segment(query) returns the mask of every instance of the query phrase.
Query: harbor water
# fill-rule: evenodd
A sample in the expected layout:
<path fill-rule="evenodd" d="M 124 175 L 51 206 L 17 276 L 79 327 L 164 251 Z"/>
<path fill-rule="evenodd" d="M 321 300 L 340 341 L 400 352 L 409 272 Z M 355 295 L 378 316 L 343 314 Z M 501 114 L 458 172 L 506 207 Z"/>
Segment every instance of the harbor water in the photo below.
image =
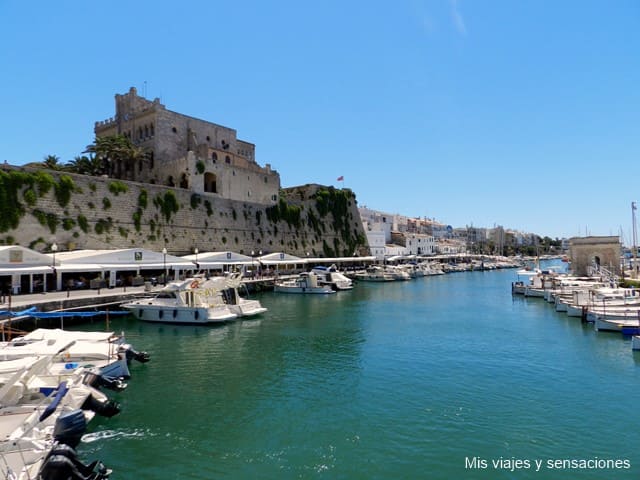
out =
<path fill-rule="evenodd" d="M 630 340 L 613 333 L 595 332 L 592 326 L 558 312 L 542 299 L 513 297 L 510 286 L 517 276 L 514 270 L 451 274 L 390 283 L 359 283 L 354 290 L 326 296 L 261 293 L 257 298 L 270 310 L 259 319 L 212 327 L 148 324 L 127 317 L 113 320 L 109 328 L 123 332 L 136 349 L 150 352 L 151 362 L 132 365 L 132 377 L 125 392 L 110 395 L 122 404 L 122 412 L 114 418 L 94 420 L 78 451 L 85 460 L 99 458 L 114 471 L 112 478 L 167 479 L 586 479 L 636 479 L 640 477 L 640 423 L 637 412 L 640 401 L 640 357 L 631 352 Z M 105 328 L 96 323 L 75 327 L 81 329 Z"/>

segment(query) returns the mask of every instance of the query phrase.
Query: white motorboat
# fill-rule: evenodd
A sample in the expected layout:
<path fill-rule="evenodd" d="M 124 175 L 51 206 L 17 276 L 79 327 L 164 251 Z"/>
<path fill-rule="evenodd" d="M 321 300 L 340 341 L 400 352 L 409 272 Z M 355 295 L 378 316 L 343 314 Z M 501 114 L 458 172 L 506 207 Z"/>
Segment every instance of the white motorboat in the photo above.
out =
<path fill-rule="evenodd" d="M 402 281 L 411 280 L 412 277 L 408 271 L 400 266 L 392 265 L 387 265 L 384 271 L 388 272 L 392 276 L 394 280 L 400 280 Z"/>
<path fill-rule="evenodd" d="M 312 272 L 318 276 L 318 285 L 329 285 L 332 289 L 337 291 L 344 290 L 349 290 L 353 288 L 353 281 L 338 271 L 336 265 L 332 265 L 329 267 L 321 266 L 317 266 L 312 269 Z"/>
<path fill-rule="evenodd" d="M 274 283 L 274 292 L 287 293 L 312 294 L 330 294 L 336 292 L 328 285 L 320 285 L 318 282 L 318 276 L 312 272 L 303 272 L 296 278 Z"/>
<path fill-rule="evenodd" d="M 216 281 L 221 285 L 223 298 L 229 309 L 239 317 L 252 317 L 258 315 L 267 311 L 267 308 L 263 307 L 258 300 L 245 298 L 240 295 L 241 277 L 239 273 L 233 273 L 223 277 L 216 277 Z M 225 280 L 223 285 L 220 278 Z"/>
<path fill-rule="evenodd" d="M 226 322 L 238 319 L 238 314 L 233 312 L 225 302 L 222 292 L 228 286 L 224 277 L 214 277 L 207 279 L 198 277 L 170 283 L 163 288 L 153 298 L 140 299 L 120 305 L 129 311 L 137 318 L 144 321 L 165 323 L 186 324 L 206 324 Z"/>
<path fill-rule="evenodd" d="M 128 350 L 132 347 L 124 342 L 124 337 L 115 335 L 111 332 L 87 332 L 40 328 L 20 337 L 15 338 L 8 342 L 0 343 L 0 360 L 11 360 L 26 357 L 53 355 L 52 369 L 72 369 L 82 366 L 90 367 L 97 370 L 100 375 L 107 378 L 130 378 L 129 363 L 131 356 Z M 139 361 L 147 361 L 139 357 Z M 139 353 L 132 350 L 135 355 Z"/>
<path fill-rule="evenodd" d="M 359 272 L 355 274 L 356 280 L 360 281 L 383 282 L 391 281 L 395 281 L 395 277 L 381 267 L 377 265 L 372 265 L 363 272 Z"/>

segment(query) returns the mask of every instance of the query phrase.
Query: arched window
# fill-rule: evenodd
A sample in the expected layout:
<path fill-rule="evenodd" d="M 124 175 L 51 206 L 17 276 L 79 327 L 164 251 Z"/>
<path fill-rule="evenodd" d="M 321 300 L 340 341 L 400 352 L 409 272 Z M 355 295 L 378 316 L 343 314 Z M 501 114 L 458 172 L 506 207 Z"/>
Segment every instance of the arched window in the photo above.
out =
<path fill-rule="evenodd" d="M 231 163 L 231 159 L 229 155 L 226 155 L 225 158 L 225 163 L 229 164 Z"/>
<path fill-rule="evenodd" d="M 149 127 L 147 126 L 145 126 L 144 131 L 144 137 L 147 138 L 149 137 Z"/>
<path fill-rule="evenodd" d="M 212 162 L 215 163 L 216 163 L 217 159 L 218 159 L 217 154 L 218 153 L 214 152 L 211 154 Z"/>
<path fill-rule="evenodd" d="M 150 135 L 153 136 L 154 136 L 154 127 L 153 122 L 150 126 Z"/>
<path fill-rule="evenodd" d="M 215 174 L 208 172 L 204 174 L 204 188 L 205 192 L 213 193 L 217 193 L 217 183 L 216 185 L 217 178 Z"/>
<path fill-rule="evenodd" d="M 182 188 L 187 189 L 189 186 L 187 177 L 185 173 L 183 173 L 181 177 L 180 184 L 180 188 Z"/>

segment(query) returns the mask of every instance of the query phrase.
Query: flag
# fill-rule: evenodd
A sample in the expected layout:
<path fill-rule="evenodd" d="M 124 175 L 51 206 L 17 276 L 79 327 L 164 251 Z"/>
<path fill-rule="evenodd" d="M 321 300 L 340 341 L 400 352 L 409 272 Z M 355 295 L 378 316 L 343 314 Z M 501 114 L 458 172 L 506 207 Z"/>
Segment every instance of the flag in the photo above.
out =
<path fill-rule="evenodd" d="M 337 179 L 337 181 L 344 181 L 344 176 L 339 176 Z"/>

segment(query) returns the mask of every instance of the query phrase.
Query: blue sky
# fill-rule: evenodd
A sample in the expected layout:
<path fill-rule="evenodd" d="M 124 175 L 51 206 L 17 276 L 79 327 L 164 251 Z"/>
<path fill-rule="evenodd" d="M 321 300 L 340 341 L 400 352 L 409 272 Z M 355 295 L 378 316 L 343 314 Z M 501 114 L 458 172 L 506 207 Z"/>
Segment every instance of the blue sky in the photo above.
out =
<path fill-rule="evenodd" d="M 317 2 L 283 1 L 184 1 L 38 2 L 0 0 L 0 49 L 1 160 L 20 165 L 54 154 L 68 162 L 93 141 L 93 122 L 114 116 L 114 95 L 135 86 L 150 99 L 159 97 L 168 109 L 235 128 L 239 138 L 256 144 L 257 163 L 270 165 L 280 173 L 283 187 L 316 183 L 353 188 L 359 204 L 391 213 L 432 218 L 457 227 L 501 225 L 553 237 L 622 234 L 631 243 L 631 201 L 640 200 L 638 167 L 640 130 L 640 3 L 636 0 L 595 1 L 401 0 L 395 2 L 331 0 Z"/>

